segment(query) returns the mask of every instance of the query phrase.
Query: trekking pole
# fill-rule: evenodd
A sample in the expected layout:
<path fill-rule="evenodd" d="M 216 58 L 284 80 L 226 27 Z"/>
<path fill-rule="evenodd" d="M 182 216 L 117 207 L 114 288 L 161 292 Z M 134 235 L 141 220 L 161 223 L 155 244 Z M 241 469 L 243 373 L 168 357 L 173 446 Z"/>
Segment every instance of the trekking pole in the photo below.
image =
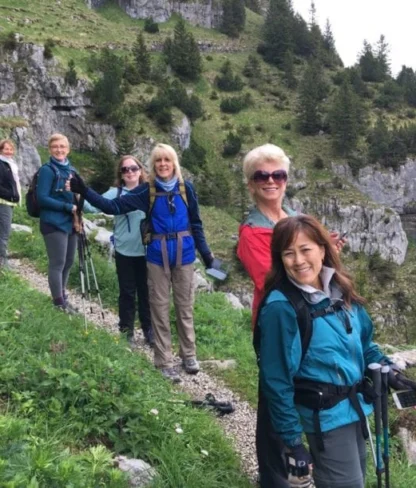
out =
<path fill-rule="evenodd" d="M 97 296 L 99 304 L 100 312 L 102 321 L 104 321 L 104 311 L 98 284 L 97 277 L 91 253 L 89 244 L 85 234 L 85 231 L 83 231 L 84 235 L 84 239 L 87 259 L 91 268 L 91 272 L 95 288 L 95 292 L 97 293 Z"/>
<path fill-rule="evenodd" d="M 389 435 L 388 412 L 388 375 L 390 370 L 390 366 L 384 365 L 381 370 L 382 395 L 381 402 L 381 410 L 383 433 L 383 456 L 385 475 L 385 488 L 390 488 L 389 461 Z"/>
<path fill-rule="evenodd" d="M 376 454 L 375 451 L 374 444 L 372 436 L 369 422 L 368 417 L 366 417 L 366 421 L 367 429 L 369 433 L 369 440 L 372 456 L 375 469 L 376 468 L 377 468 Z"/>
<path fill-rule="evenodd" d="M 78 253 L 79 267 L 79 271 L 81 290 L 81 295 L 83 307 L 83 311 L 85 328 L 87 329 L 86 309 L 85 304 L 85 297 L 86 299 L 85 290 L 85 257 L 82 242 L 79 234 L 78 239 Z"/>
<path fill-rule="evenodd" d="M 373 385 L 375 393 L 374 408 L 375 422 L 376 444 L 376 462 L 377 488 L 382 488 L 382 482 L 383 464 L 381 452 L 381 388 L 381 365 L 377 363 L 371 363 L 368 367 L 371 372 L 372 376 Z"/>
<path fill-rule="evenodd" d="M 80 235 L 80 237 L 82 244 L 84 256 L 85 266 L 85 275 L 87 288 L 88 298 L 90 311 L 91 315 L 93 312 L 92 303 L 91 292 L 91 288 L 90 275 L 89 270 L 88 263 L 85 259 L 86 255 L 86 235 L 84 229 L 83 229 Z"/>

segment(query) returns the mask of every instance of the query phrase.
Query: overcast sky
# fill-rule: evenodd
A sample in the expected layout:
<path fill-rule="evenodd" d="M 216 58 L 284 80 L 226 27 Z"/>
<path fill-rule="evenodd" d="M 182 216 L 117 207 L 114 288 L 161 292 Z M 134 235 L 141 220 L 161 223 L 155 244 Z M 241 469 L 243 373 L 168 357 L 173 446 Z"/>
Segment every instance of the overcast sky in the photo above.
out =
<path fill-rule="evenodd" d="M 368 40 L 374 47 L 381 34 L 384 34 L 389 45 L 391 66 L 393 75 L 397 75 L 403 64 L 416 69 L 416 47 L 414 43 L 416 18 L 416 0 L 314 0 L 317 12 L 317 19 L 320 26 L 324 28 L 327 17 L 330 21 L 336 44 L 337 50 L 346 66 L 350 66 L 356 62 L 358 54 L 362 49 L 364 39 Z M 293 0 L 294 9 L 300 13 L 308 22 L 311 0 Z"/>

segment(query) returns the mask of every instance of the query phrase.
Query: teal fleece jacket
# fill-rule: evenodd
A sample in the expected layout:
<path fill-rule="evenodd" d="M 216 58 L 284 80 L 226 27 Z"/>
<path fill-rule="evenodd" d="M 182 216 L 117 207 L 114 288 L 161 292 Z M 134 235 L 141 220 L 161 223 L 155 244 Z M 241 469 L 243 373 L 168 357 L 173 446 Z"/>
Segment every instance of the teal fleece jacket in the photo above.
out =
<path fill-rule="evenodd" d="M 125 256 L 137 257 L 137 256 L 145 256 L 145 247 L 143 244 L 140 229 L 140 223 L 145 217 L 145 213 L 139 209 L 122 215 L 116 215 L 114 218 L 114 245 L 117 252 Z M 104 198 L 111 199 L 117 198 L 119 189 L 116 187 L 111 187 L 102 195 Z M 85 201 L 84 204 L 84 212 L 91 213 L 97 213 L 102 211 Z M 130 192 L 126 187 L 122 187 L 121 196 L 129 194 Z"/>

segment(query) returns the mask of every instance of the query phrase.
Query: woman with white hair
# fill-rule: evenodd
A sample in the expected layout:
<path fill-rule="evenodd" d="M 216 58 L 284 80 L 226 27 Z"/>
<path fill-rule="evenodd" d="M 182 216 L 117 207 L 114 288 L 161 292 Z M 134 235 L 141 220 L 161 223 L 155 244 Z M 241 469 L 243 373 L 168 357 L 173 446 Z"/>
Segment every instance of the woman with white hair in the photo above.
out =
<path fill-rule="evenodd" d="M 147 229 L 144 236 L 147 247 L 146 253 L 150 309 L 155 338 L 154 351 L 154 363 L 164 376 L 174 382 L 180 382 L 180 377 L 173 365 L 169 314 L 170 291 L 172 287 L 179 341 L 179 354 L 182 359 L 182 366 L 187 374 L 196 374 L 200 370 L 196 357 L 195 334 L 193 320 L 194 287 L 193 283 L 195 247 L 199 252 L 207 268 L 212 264 L 213 256 L 206 242 L 200 217 L 197 198 L 193 185 L 188 181 L 183 180 L 177 154 L 171 146 L 164 144 L 157 144 L 151 152 L 149 182 L 139 186 L 126 195 L 112 200 L 106 199 L 87 187 L 80 177 L 73 177 L 70 182 L 71 190 L 84 196 L 87 201 L 107 214 L 120 215 L 136 210 L 142 210 L 147 216 Z"/>

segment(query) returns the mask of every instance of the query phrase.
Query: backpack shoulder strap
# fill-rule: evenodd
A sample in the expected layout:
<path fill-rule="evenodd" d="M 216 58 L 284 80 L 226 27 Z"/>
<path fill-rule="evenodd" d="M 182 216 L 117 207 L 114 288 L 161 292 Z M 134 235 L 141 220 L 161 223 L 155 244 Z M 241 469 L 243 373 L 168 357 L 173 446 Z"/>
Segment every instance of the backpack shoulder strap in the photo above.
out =
<path fill-rule="evenodd" d="M 302 350 L 301 361 L 303 360 L 309 347 L 313 331 L 313 320 L 306 301 L 299 289 L 287 280 L 283 280 L 262 299 L 258 309 L 253 335 L 253 344 L 258 362 L 260 355 L 260 335 L 259 318 L 261 309 L 265 304 L 270 293 L 275 289 L 284 294 L 295 311 L 300 334 Z"/>
<path fill-rule="evenodd" d="M 180 181 L 179 184 L 179 190 L 180 194 L 186 205 L 188 208 L 188 201 L 186 189 L 184 181 Z"/>
<path fill-rule="evenodd" d="M 155 201 L 156 195 L 156 188 L 154 182 L 149 182 L 149 208 L 148 215 L 150 216 L 152 212 Z"/>

